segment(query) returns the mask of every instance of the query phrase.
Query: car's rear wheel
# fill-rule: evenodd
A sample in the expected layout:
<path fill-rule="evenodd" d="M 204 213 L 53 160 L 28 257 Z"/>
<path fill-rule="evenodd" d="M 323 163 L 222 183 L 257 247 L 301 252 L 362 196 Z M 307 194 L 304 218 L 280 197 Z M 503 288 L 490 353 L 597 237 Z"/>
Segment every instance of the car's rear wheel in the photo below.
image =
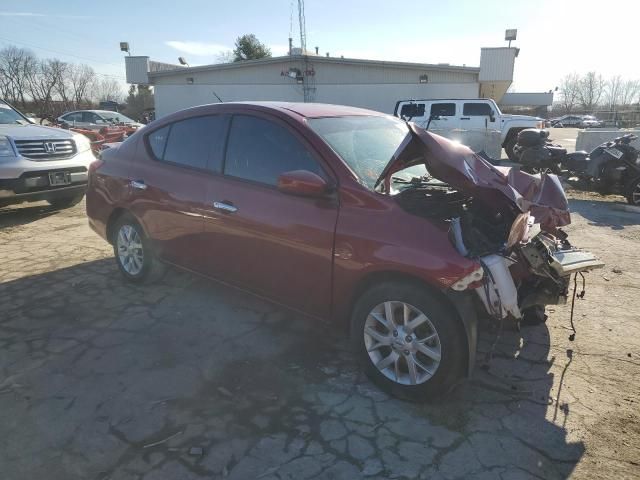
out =
<path fill-rule="evenodd" d="M 351 321 L 351 337 L 353 345 L 365 372 L 373 382 L 392 395 L 414 401 L 427 400 L 446 393 L 462 376 L 465 357 L 465 345 L 455 312 L 438 297 L 420 286 L 407 282 L 380 283 L 365 292 L 356 302 Z"/>
<path fill-rule="evenodd" d="M 72 207 L 76 205 L 81 202 L 84 196 L 84 192 L 83 194 L 78 194 L 70 196 L 61 197 L 52 199 L 46 201 L 53 207 L 57 209 L 63 209 Z"/>
<path fill-rule="evenodd" d="M 139 223 L 131 215 L 124 215 L 117 220 L 113 230 L 113 244 L 115 260 L 121 273 L 127 280 L 137 283 L 154 280 L 160 277 L 164 271 L 164 266 L 156 259 L 150 242 Z"/>

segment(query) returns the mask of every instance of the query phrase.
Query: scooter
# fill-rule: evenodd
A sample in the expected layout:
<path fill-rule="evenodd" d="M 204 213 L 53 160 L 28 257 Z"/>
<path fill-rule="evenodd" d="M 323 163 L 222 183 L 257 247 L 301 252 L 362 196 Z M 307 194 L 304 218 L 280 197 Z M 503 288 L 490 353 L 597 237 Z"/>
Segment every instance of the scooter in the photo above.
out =
<path fill-rule="evenodd" d="M 521 169 L 529 173 L 552 173 L 563 176 L 563 179 L 577 189 L 596 191 L 603 194 L 617 193 L 623 195 L 630 204 L 640 206 L 640 164 L 639 151 L 630 143 L 638 139 L 636 135 L 630 133 L 601 144 L 589 153 L 582 151 L 567 153 L 566 149 L 552 143 L 548 138 L 548 131 L 535 129 L 525 129 L 518 134 L 518 142 L 514 150 L 522 165 Z"/>

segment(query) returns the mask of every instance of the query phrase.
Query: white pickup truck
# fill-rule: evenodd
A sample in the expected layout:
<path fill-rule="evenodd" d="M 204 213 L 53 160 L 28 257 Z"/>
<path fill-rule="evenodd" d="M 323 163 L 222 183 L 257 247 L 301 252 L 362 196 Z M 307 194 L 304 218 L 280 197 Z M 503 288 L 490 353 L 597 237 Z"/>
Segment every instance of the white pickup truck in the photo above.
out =
<path fill-rule="evenodd" d="M 503 114 L 493 99 L 428 99 L 426 100 L 401 100 L 396 103 L 394 115 L 414 122 L 420 127 L 438 131 L 459 129 L 477 131 L 500 131 L 501 144 L 510 160 L 517 161 L 513 149 L 517 141 L 517 132 L 527 128 L 543 128 L 543 119 L 531 116 Z"/>

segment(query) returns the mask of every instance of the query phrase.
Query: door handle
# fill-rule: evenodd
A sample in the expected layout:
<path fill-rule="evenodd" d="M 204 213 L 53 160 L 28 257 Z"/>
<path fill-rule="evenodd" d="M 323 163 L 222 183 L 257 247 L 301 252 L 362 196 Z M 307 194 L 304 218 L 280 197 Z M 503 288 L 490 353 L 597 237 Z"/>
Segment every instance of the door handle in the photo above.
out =
<path fill-rule="evenodd" d="M 215 201 L 214 203 L 213 201 L 213 207 L 218 210 L 222 211 L 226 213 L 233 213 L 237 211 L 239 209 L 233 205 L 229 203 Z"/>
<path fill-rule="evenodd" d="M 130 183 L 131 187 L 136 188 L 134 189 L 146 190 L 147 188 L 147 186 L 143 180 L 132 180 Z"/>
<path fill-rule="evenodd" d="M 460 117 L 460 120 L 470 120 L 470 117 Z"/>

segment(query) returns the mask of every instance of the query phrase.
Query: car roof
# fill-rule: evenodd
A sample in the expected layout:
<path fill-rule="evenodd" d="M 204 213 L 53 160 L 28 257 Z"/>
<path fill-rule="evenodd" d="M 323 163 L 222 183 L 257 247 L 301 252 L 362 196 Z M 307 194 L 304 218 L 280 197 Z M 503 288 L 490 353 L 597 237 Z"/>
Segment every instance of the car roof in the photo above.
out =
<path fill-rule="evenodd" d="M 87 109 L 86 109 L 80 109 L 82 110 L 77 110 L 66 112 L 62 115 L 64 115 L 72 113 L 86 112 L 99 113 L 110 113 L 121 114 L 120 112 L 116 112 L 108 110 Z"/>
<path fill-rule="evenodd" d="M 387 114 L 380 112 L 356 107 L 341 105 L 318 103 L 286 102 L 269 101 L 249 101 L 245 102 L 230 102 L 205 105 L 198 107 L 194 107 L 195 109 L 216 110 L 220 108 L 229 108 L 238 107 L 239 111 L 246 110 L 259 110 L 276 111 L 292 117 L 315 118 L 330 117 L 353 116 L 387 116 Z"/>

